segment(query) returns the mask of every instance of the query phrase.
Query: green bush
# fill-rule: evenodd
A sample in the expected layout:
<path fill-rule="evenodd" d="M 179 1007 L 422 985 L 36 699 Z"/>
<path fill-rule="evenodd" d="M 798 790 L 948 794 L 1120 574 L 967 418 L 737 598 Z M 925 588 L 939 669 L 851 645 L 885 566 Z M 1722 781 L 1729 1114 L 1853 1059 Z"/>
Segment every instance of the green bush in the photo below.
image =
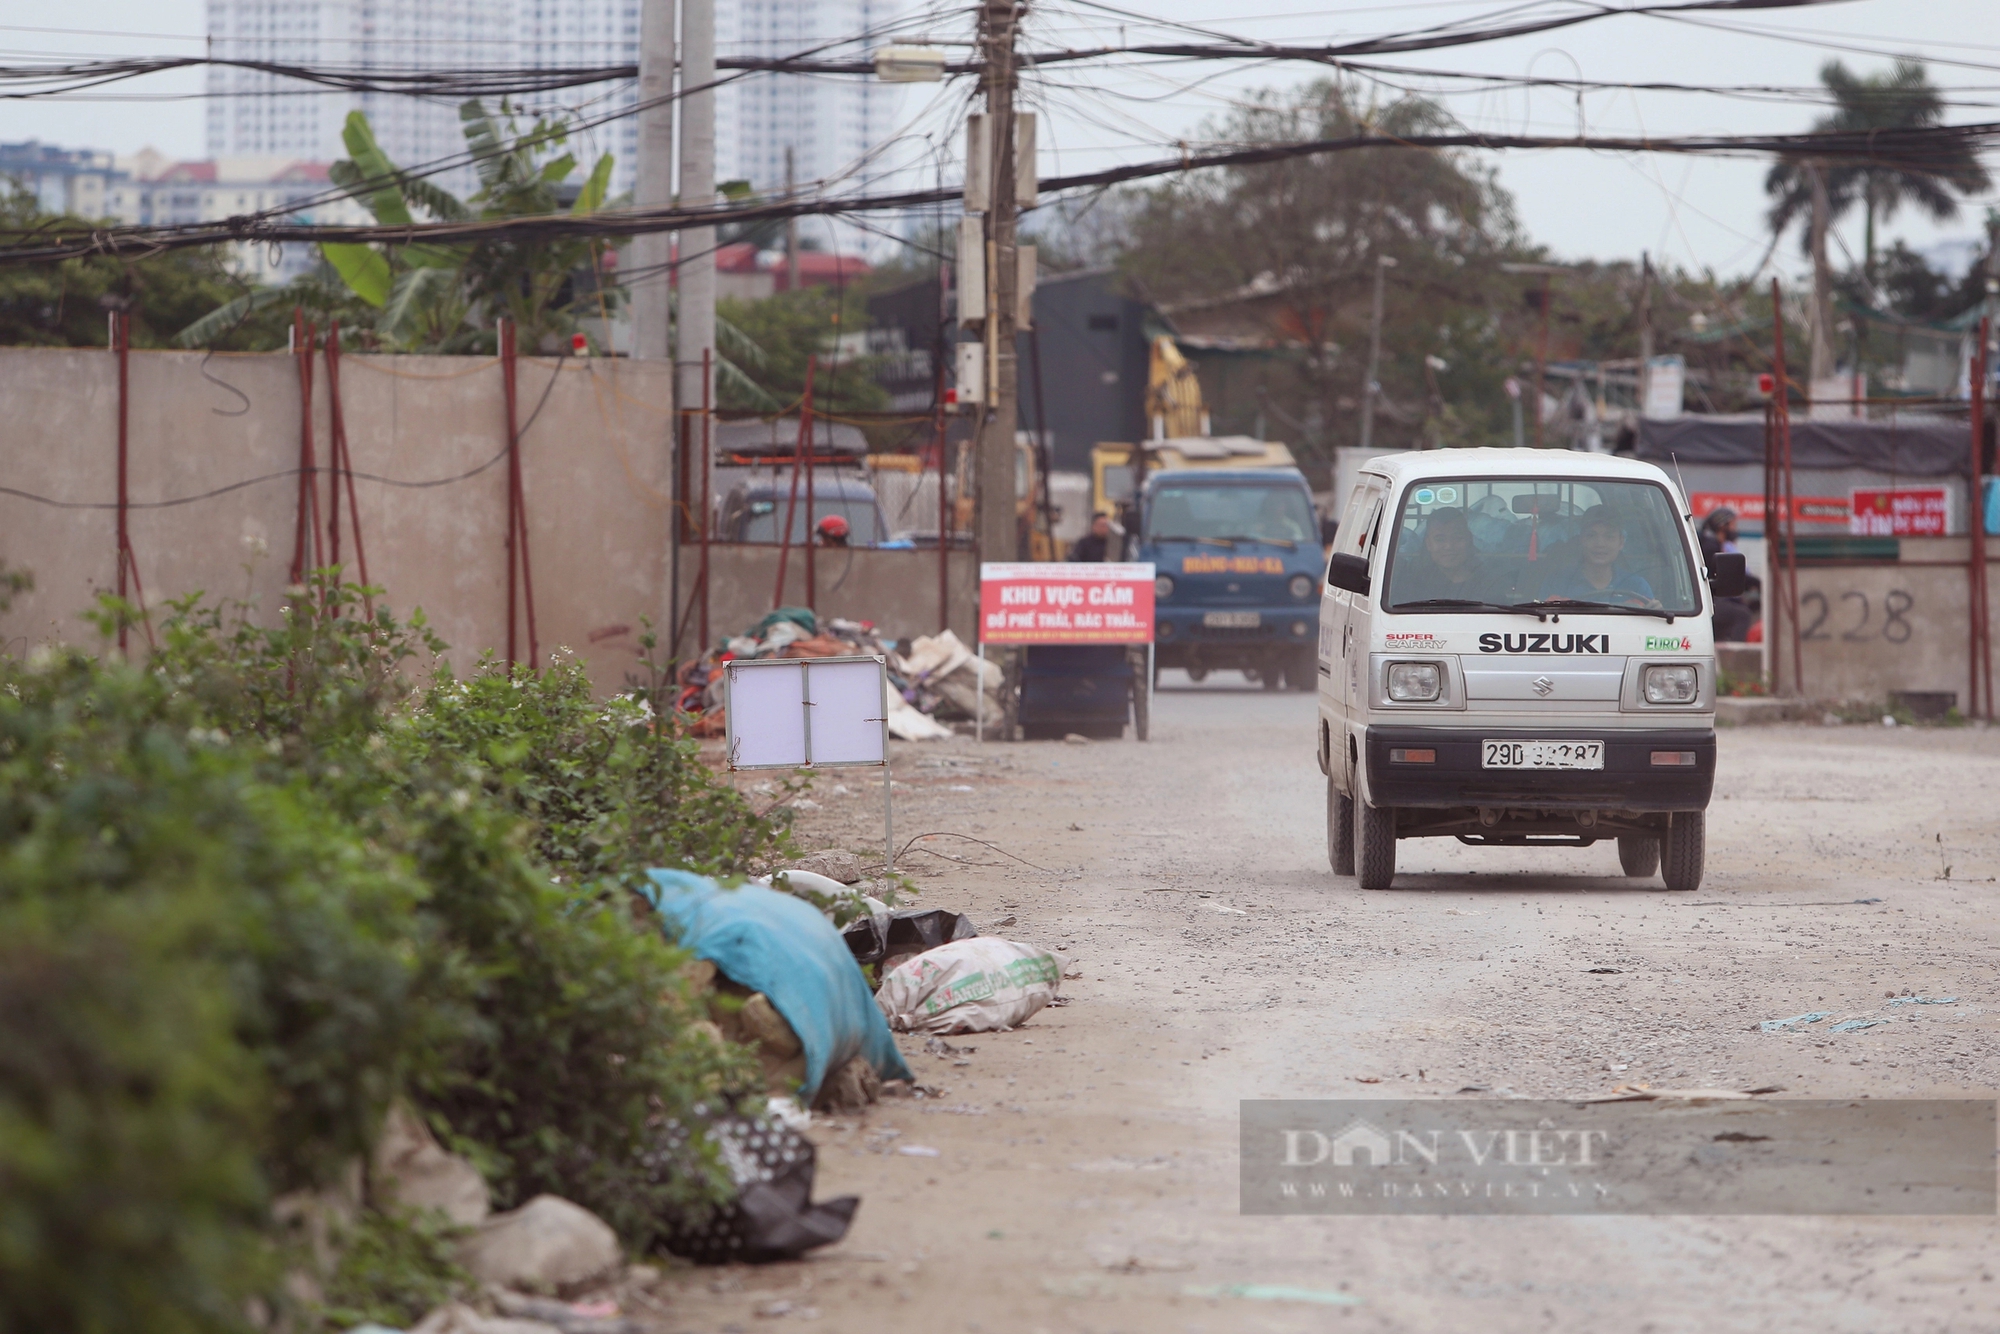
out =
<path fill-rule="evenodd" d="M 549 1190 L 601 1213 L 636 1250 L 652 1246 L 670 1209 L 716 1199 L 724 1178 L 711 1158 L 664 1179 L 640 1166 L 665 1122 L 756 1079 L 741 1050 L 707 1040 L 679 971 L 684 960 L 619 885 L 651 863 L 725 872 L 786 848 L 786 814 L 759 815 L 635 702 L 593 700 L 580 667 L 413 682 L 442 646 L 417 623 L 402 626 L 364 590 L 326 580 L 300 591 L 269 629 L 191 598 L 161 618 L 161 649 L 142 667 L 60 652 L 0 663 L 0 1229 L 0 1329 L 203 1330 L 240 1327 L 249 1294 L 269 1291 L 285 1247 L 269 1219 L 274 1193 L 333 1182 L 371 1143 L 388 1100 L 402 1092 L 487 1173 L 500 1208 Z M 408 1315 L 450 1286 L 439 1238 L 417 1221 L 366 1213 L 329 1283 L 323 1320 Z M 107 602 L 107 629 L 130 610 Z"/>
<path fill-rule="evenodd" d="M 650 1146 L 663 1116 L 690 1117 L 694 1104 L 724 1088 L 748 1087 L 755 1079 L 740 1050 L 711 1042 L 692 1023 L 702 1017 L 680 971 L 688 956 L 666 943 L 652 922 L 634 923 L 621 890 L 599 898 L 581 897 L 554 884 L 503 838 L 513 818 L 475 802 L 450 815 L 430 809 L 417 855 L 421 871 L 435 889 L 431 908 L 479 976 L 476 1020 L 441 1077 L 414 1089 L 419 1102 L 449 1129 L 447 1139 L 485 1161 L 498 1208 L 512 1207 L 543 1191 L 561 1195 L 597 1212 L 635 1249 L 650 1249 L 672 1205 L 716 1199 L 724 1180 L 712 1170 L 656 1186 L 633 1169 Z M 450 807 L 450 798 L 432 795 L 424 801 Z"/>
<path fill-rule="evenodd" d="M 464 1232 L 435 1211 L 365 1210 L 355 1225 L 339 1238 L 341 1255 L 324 1288 L 318 1316 L 322 1323 L 340 1331 L 368 1321 L 403 1329 L 418 1322 L 425 1313 L 471 1285 L 471 1278 L 454 1260 L 453 1243 Z"/>
<path fill-rule="evenodd" d="M 272 1106 L 257 1061 L 235 1038 L 230 984 L 220 963 L 191 962 L 192 940 L 216 930 L 218 905 L 194 895 L 145 895 L 100 902 L 84 923 L 43 900 L 0 903 L 0 1327 L 9 1330 L 138 1331 L 189 1334 L 238 1328 L 244 1301 L 269 1274 L 261 1235 L 268 1218 L 257 1146 L 265 1141 Z"/>
<path fill-rule="evenodd" d="M 62 652 L 29 670 L 10 672 L 0 696 L 0 906 L 46 917 L 60 929 L 86 930 L 126 898 L 197 910 L 203 926 L 176 939 L 175 954 L 220 968 L 231 992 L 226 1001 L 239 1041 L 260 1070 L 272 1103 L 259 1155 L 275 1189 L 285 1190 L 322 1184 L 369 1144 L 381 1109 L 425 1048 L 435 1049 L 450 1029 L 421 994 L 419 962 L 430 952 L 419 907 L 425 889 L 404 863 L 326 808 L 297 775 L 263 771 L 263 753 L 221 736 L 157 674 L 100 665 L 80 654 Z"/>
<path fill-rule="evenodd" d="M 648 705 L 628 695 L 601 702 L 594 699 L 584 667 L 573 658 L 560 658 L 538 675 L 519 669 L 510 674 L 490 663 L 463 682 L 441 675 L 421 697 L 406 737 L 414 754 L 443 762 L 469 762 L 482 767 L 469 774 L 534 824 L 536 857 L 572 883 L 636 874 L 651 866 L 673 866 L 716 875 L 739 871 L 749 862 L 788 851 L 792 810 L 781 802 L 761 813 L 699 763 L 698 743 L 657 722 Z"/>

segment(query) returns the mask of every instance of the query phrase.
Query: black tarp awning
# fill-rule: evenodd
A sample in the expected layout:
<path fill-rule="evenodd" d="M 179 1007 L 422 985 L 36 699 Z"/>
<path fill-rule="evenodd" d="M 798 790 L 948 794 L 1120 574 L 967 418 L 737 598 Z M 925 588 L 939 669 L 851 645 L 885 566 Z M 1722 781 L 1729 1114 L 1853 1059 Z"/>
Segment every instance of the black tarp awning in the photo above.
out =
<path fill-rule="evenodd" d="M 1969 424 L 1947 418 L 1912 415 L 1882 420 L 1809 420 L 1795 416 L 1791 422 L 1792 458 L 1794 469 L 1863 469 L 1884 474 L 1915 477 L 1966 475 L 1970 461 Z M 1640 419 L 1632 449 L 1634 456 L 1666 466 L 1676 459 L 1683 464 L 1762 464 L 1765 450 L 1765 420 L 1762 414 L 1692 415 L 1670 420 Z"/>

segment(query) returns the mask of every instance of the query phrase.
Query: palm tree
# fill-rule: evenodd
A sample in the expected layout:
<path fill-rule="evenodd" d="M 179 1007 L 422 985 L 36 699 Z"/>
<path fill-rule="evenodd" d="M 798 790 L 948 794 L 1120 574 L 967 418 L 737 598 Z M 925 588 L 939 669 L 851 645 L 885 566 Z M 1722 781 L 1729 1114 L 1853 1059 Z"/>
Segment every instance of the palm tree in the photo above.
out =
<path fill-rule="evenodd" d="M 1940 222 L 1957 216 L 1960 198 L 1990 189 L 1991 180 L 1971 148 L 1952 142 L 1901 153 L 1888 149 L 1880 158 L 1858 163 L 1817 164 L 1823 174 L 1829 224 L 1858 202 L 1865 213 L 1864 272 L 1872 293 L 1874 282 L 1877 220 L 1890 220 L 1905 202 L 1915 205 Z M 1814 132 L 1859 132 L 1924 129 L 1942 124 L 1944 106 L 1921 61 L 1900 57 L 1888 73 L 1856 75 L 1839 60 L 1828 61 L 1819 72 L 1823 85 L 1834 95 L 1834 111 L 1813 123 Z M 1813 162 L 1788 156 L 1773 164 L 1764 186 L 1774 202 L 1768 216 L 1773 232 L 1781 232 L 1811 207 Z"/>

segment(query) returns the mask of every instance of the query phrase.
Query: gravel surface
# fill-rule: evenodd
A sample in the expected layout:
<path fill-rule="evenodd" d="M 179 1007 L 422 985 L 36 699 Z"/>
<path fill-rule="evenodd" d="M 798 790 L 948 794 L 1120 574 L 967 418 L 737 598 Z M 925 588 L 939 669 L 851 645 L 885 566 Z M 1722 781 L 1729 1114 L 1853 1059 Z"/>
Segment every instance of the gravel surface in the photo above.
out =
<path fill-rule="evenodd" d="M 2000 948 L 2000 847 L 1989 792 L 2000 791 L 2000 731 L 1794 725 L 1723 731 L 1704 886 L 1688 895 L 1621 877 L 1611 841 L 1586 849 L 1485 849 L 1432 840 L 1403 842 L 1395 889 L 1371 894 L 1328 872 L 1311 697 L 1242 689 L 1225 673 L 1196 688 L 1169 672 L 1149 743 L 898 744 L 894 758 L 898 841 L 937 830 L 906 857 L 926 905 L 968 911 L 984 933 L 1053 946 L 1071 962 L 1068 1001 L 1015 1032 L 951 1038 L 954 1053 L 899 1039 L 933 1099 L 887 1101 L 864 1116 L 815 1119 L 821 1193 L 864 1197 L 848 1240 L 799 1264 L 671 1275 L 661 1290 L 670 1330 L 751 1330 L 808 1318 L 817 1329 L 863 1331 L 1445 1330 L 1992 1330 L 2000 1327 L 2000 1229 L 1993 1218 L 1733 1217 L 1243 1217 L 1238 1211 L 1237 1103 L 1246 1098 L 1590 1096 L 1627 1086 L 1784 1089 L 1780 1097 L 1991 1097 L 2000 1072 L 1992 999 Z M 881 856 L 880 781 L 821 777 L 800 826 L 811 843 Z M 1834 1018 L 1803 1033 L 1763 1033 L 1758 1022 L 1817 1009 Z M 1904 993 L 1959 997 L 1953 1006 L 1885 1006 Z M 1846 1034 L 1825 1029 L 1850 1016 L 1891 1022 Z"/>

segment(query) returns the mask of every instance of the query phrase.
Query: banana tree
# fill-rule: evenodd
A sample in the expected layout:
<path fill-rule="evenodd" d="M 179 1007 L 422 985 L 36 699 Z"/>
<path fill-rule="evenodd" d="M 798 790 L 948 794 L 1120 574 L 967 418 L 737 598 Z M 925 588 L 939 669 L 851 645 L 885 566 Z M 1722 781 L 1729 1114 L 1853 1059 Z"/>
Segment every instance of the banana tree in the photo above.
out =
<path fill-rule="evenodd" d="M 173 342 L 184 348 L 203 348 L 224 336 L 264 310 L 299 308 L 322 327 L 336 319 L 344 328 L 366 330 L 374 323 L 374 313 L 324 258 L 311 269 L 287 284 L 254 288 L 212 310 L 176 332 Z"/>
<path fill-rule="evenodd" d="M 514 320 L 524 350 L 565 342 L 584 317 L 609 315 L 622 296 L 614 287 L 578 284 L 578 275 L 602 272 L 603 244 L 578 237 L 547 240 L 396 244 L 322 243 L 322 264 L 289 285 L 255 290 L 192 323 L 176 337 L 183 346 L 197 346 L 259 309 L 297 305 L 323 317 L 337 314 L 345 327 L 365 331 L 382 350 L 449 354 L 494 350 L 494 321 L 502 315 Z M 598 156 L 572 201 L 565 206 L 563 185 L 579 169 L 576 156 L 565 150 L 566 126 L 560 118 L 540 117 L 525 129 L 504 103 L 496 116 L 475 99 L 460 107 L 461 131 L 476 163 L 480 189 L 466 199 L 400 169 L 380 146 L 364 113 L 350 112 L 342 129 L 348 157 L 332 164 L 329 175 L 384 226 L 597 212 L 607 205 L 613 157 Z M 763 366 L 765 350 L 726 319 L 717 322 L 724 350 L 715 363 L 720 383 L 770 411 L 781 407 L 743 368 Z"/>
<path fill-rule="evenodd" d="M 587 309 L 575 296 L 577 271 L 595 266 L 596 247 L 588 240 L 560 238 L 549 241 L 488 241 L 402 244 L 322 243 L 323 267 L 285 287 L 260 289 L 183 329 L 178 340 L 191 347 L 254 309 L 295 302 L 316 310 L 337 305 L 361 316 L 377 345 L 387 350 L 450 353 L 492 349 L 494 321 L 503 315 L 514 321 L 525 349 L 572 334 L 580 317 L 608 310 L 609 294 L 594 294 Z M 461 106 L 462 133 L 476 157 L 481 189 L 465 201 L 429 181 L 403 172 L 382 150 L 364 113 L 350 112 L 342 131 L 348 157 L 331 165 L 330 179 L 350 192 L 380 225 L 399 226 L 428 220 L 459 221 L 553 214 L 565 211 L 557 188 L 578 169 L 575 155 L 560 151 L 566 135 L 561 121 L 544 117 L 522 132 L 506 109 L 496 118 L 476 99 Z M 575 216 L 595 212 L 606 202 L 613 160 L 609 153 L 598 158 L 567 211 Z"/>

